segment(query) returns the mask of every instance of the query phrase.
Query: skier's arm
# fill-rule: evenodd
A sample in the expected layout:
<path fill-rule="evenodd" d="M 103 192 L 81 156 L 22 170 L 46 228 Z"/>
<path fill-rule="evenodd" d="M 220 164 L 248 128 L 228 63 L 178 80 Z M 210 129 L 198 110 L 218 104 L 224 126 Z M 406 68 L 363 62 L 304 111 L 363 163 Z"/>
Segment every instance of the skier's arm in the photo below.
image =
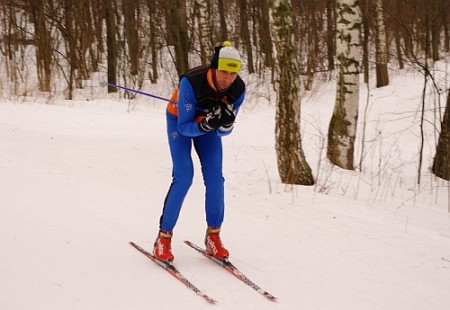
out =
<path fill-rule="evenodd" d="M 198 123 L 195 119 L 196 105 L 197 102 L 192 86 L 186 77 L 183 77 L 180 82 L 179 89 L 177 106 L 178 110 L 178 130 L 182 135 L 191 137 L 195 137 L 204 134 L 199 128 Z"/>

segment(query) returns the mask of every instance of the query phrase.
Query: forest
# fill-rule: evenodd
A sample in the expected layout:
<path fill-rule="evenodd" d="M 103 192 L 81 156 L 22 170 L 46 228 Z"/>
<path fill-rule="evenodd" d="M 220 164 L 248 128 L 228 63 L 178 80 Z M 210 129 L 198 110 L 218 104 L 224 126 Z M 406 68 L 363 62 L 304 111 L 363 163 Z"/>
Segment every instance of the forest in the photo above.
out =
<path fill-rule="evenodd" d="M 220 310 L 329 309 L 399 310 L 450 309 L 450 0 L 0 0 L 0 309 L 17 310 L 164 309 L 209 310 L 213 307 L 128 245 L 130 240 L 151 251 L 173 174 L 166 119 L 166 102 L 144 95 L 154 94 L 168 99 L 187 68 L 209 64 L 214 45 L 229 39 L 239 51 L 242 59 L 240 75 L 246 84 L 246 96 L 232 133 L 223 139 L 223 171 L 226 211 L 222 237 L 231 254 L 230 260 L 252 281 L 278 298 L 277 302 L 268 301 L 239 280 L 184 244 L 183 239 L 202 245 L 205 237 L 205 186 L 199 158 L 192 149 L 196 173 L 173 238 L 175 265 L 191 284 L 215 300 Z"/>
<path fill-rule="evenodd" d="M 327 156 L 332 163 L 344 169 L 355 170 L 354 145 L 357 128 L 360 75 L 365 83 L 377 88 L 389 85 L 389 72 L 407 67 L 423 74 L 424 99 L 421 104 L 425 107 L 427 87 L 448 98 L 449 85 L 440 86 L 433 74 L 433 64 L 450 53 L 450 2 L 446 0 L 252 0 L 248 1 L 226 0 L 74 0 L 0 0 L 0 70 L 3 74 L 0 80 L 0 98 L 12 98 L 25 96 L 60 97 L 71 100 L 76 89 L 83 89 L 95 73 L 101 75 L 103 80 L 135 89 L 145 90 L 146 85 L 170 81 L 176 85 L 179 76 L 190 67 L 209 63 L 211 51 L 216 42 L 231 40 L 241 53 L 244 65 L 241 75 L 253 76 L 262 83 L 269 80 L 277 94 L 277 124 L 276 128 L 278 164 L 281 179 L 284 183 L 310 185 L 315 182 L 302 152 L 300 129 L 300 102 L 303 93 L 313 90 L 317 81 L 335 79 L 338 86 L 334 111 L 328 134 Z M 437 116 L 435 125 L 439 135 L 433 169 L 434 174 L 446 180 L 450 179 L 450 130 L 449 105 L 439 100 L 434 107 Z M 109 86 L 107 92 L 118 92 L 117 87 Z M 132 92 L 124 92 L 128 99 L 137 95 Z"/>

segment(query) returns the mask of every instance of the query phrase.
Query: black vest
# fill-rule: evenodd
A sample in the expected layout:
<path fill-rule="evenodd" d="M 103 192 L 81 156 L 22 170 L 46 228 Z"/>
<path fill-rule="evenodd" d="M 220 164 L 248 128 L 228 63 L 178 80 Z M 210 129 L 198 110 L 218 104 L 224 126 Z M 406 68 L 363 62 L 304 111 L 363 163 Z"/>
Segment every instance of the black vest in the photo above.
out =
<path fill-rule="evenodd" d="M 245 84 L 242 79 L 238 76 L 228 89 L 222 92 L 214 90 L 209 84 L 207 80 L 207 72 L 210 66 L 201 66 L 189 70 L 181 77 L 186 77 L 189 81 L 192 87 L 197 100 L 195 117 L 205 116 L 216 103 L 223 101 L 234 103 L 242 94 L 245 90 Z"/>

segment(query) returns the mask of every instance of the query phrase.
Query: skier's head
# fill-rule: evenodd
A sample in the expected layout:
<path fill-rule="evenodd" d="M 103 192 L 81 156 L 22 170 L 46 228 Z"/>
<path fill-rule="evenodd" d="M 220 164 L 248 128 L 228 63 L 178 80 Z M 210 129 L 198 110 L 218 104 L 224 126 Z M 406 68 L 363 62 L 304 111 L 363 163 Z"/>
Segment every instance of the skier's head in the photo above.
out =
<path fill-rule="evenodd" d="M 225 41 L 215 46 L 215 51 L 212 57 L 210 67 L 216 69 L 225 71 L 239 73 L 241 65 L 241 60 L 240 55 L 237 49 L 233 47 L 231 41 Z"/>

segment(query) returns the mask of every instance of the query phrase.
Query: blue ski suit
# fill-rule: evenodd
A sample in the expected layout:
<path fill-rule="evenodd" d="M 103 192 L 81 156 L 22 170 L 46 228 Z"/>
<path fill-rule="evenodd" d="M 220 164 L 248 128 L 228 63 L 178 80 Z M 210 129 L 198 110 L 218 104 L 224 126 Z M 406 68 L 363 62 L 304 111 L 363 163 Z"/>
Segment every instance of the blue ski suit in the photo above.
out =
<path fill-rule="evenodd" d="M 213 69 L 206 66 L 192 69 L 182 76 L 177 89 L 172 96 L 172 100 L 178 104 L 169 103 L 166 112 L 168 141 L 173 165 L 172 181 L 164 202 L 164 206 L 160 221 L 160 229 L 167 231 L 172 231 L 176 224 L 185 198 L 193 181 L 194 170 L 191 152 L 193 146 L 200 160 L 205 188 L 205 208 L 207 225 L 211 227 L 220 227 L 224 218 L 224 180 L 222 172 L 223 153 L 221 137 L 230 134 L 232 130 L 224 131 L 217 129 L 205 133 L 199 129 L 198 124 L 206 115 L 210 108 L 218 102 L 224 100 L 233 103 L 237 114 L 245 96 L 245 84 L 239 75 L 227 90 L 219 91 L 215 84 Z"/>

